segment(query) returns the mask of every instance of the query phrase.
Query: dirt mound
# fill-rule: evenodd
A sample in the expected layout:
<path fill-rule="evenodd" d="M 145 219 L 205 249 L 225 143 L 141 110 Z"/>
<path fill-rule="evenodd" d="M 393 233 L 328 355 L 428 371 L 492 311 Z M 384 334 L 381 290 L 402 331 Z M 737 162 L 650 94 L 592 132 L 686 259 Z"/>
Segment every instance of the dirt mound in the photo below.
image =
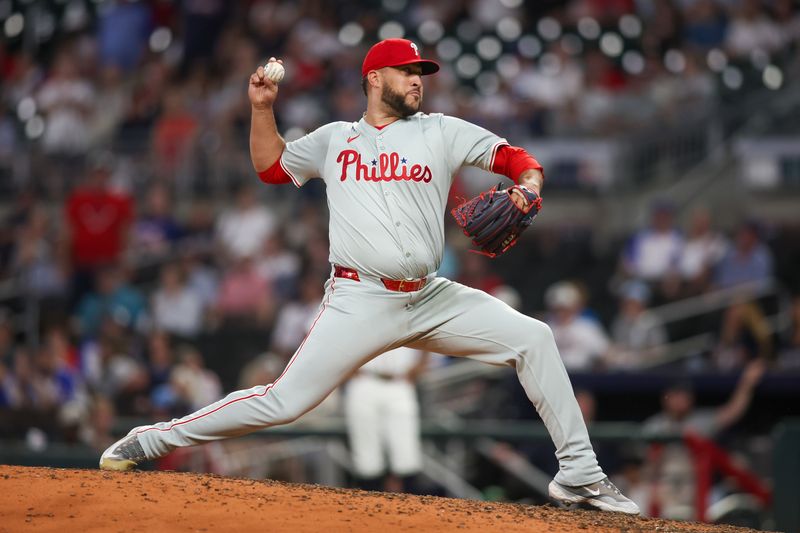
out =
<path fill-rule="evenodd" d="M 0 466 L 0 532 L 139 531 L 190 531 L 347 532 L 381 532 L 404 531 L 444 533 L 450 531 L 481 532 L 500 532 L 631 531 L 740 533 L 753 530 L 631 517 L 616 514 L 577 510 L 568 511 L 546 506 L 528 506 L 433 497 L 378 493 L 266 481 L 172 472 L 109 473 L 96 470 L 78 470 Z"/>

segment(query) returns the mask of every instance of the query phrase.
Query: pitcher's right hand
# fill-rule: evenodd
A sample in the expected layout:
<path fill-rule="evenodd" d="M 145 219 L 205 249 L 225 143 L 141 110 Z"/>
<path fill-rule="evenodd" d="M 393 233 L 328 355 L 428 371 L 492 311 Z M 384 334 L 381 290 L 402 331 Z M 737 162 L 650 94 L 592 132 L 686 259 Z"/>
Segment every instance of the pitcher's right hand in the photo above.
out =
<path fill-rule="evenodd" d="M 251 75 L 249 81 L 248 94 L 251 104 L 254 109 L 271 109 L 277 96 L 278 88 L 278 84 L 266 77 L 263 66 L 259 66 L 255 73 Z M 269 61 L 276 61 L 273 56 Z M 283 63 L 282 60 L 277 60 L 278 63 Z"/>

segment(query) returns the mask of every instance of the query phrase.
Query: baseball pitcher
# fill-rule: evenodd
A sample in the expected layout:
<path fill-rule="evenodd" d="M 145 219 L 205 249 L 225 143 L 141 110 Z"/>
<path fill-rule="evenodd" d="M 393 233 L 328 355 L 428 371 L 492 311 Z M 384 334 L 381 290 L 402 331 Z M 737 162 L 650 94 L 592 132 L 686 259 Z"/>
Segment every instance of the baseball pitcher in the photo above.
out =
<path fill-rule="evenodd" d="M 516 184 L 502 191 L 496 187 L 457 207 L 452 214 L 482 252 L 493 257 L 511 248 L 539 210 L 543 169 L 532 156 L 483 128 L 450 116 L 422 113 L 423 77 L 439 71 L 437 63 L 422 58 L 415 43 L 404 39 L 387 39 L 372 46 L 362 64 L 362 87 L 367 99 L 367 110 L 359 121 L 330 123 L 296 141 L 286 143 L 277 132 L 273 109 L 284 67 L 273 59 L 250 76 L 248 92 L 252 107 L 250 146 L 252 162 L 262 181 L 272 184 L 291 183 L 300 188 L 311 179 L 324 179 L 330 215 L 330 274 L 316 320 L 281 375 L 272 383 L 232 393 L 221 400 L 183 418 L 136 428 L 102 454 L 100 468 L 125 471 L 144 461 L 161 457 L 174 449 L 237 436 L 293 421 L 316 406 L 357 368 L 382 353 L 402 346 L 454 356 L 468 357 L 491 364 L 512 366 L 555 443 L 559 471 L 549 487 L 550 497 L 566 503 L 585 502 L 600 509 L 635 514 L 638 506 L 619 492 L 599 466 L 549 326 L 520 313 L 490 295 L 436 275 L 443 253 L 445 206 L 454 175 L 463 164 L 506 175 Z"/>

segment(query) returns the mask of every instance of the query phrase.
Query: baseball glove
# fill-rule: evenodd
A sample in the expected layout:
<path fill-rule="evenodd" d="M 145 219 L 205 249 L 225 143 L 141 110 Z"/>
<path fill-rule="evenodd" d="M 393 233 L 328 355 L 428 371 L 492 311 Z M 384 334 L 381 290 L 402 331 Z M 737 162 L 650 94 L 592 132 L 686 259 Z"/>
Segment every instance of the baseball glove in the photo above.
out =
<path fill-rule="evenodd" d="M 531 223 L 541 208 L 541 199 L 538 194 L 521 185 L 515 185 L 505 189 L 499 189 L 501 183 L 489 190 L 462 203 L 450 212 L 464 232 L 480 250 L 478 252 L 493 258 L 503 253 L 516 244 L 520 235 Z"/>

